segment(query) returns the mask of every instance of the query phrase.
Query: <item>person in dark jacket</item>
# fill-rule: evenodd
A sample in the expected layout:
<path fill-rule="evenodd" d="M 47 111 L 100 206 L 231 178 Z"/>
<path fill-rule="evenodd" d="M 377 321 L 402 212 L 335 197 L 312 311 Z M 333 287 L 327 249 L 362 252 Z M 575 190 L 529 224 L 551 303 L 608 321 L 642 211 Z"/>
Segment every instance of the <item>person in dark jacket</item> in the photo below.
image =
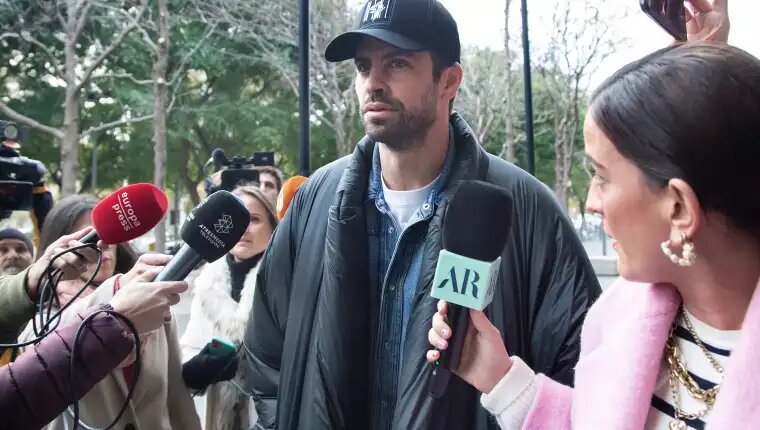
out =
<path fill-rule="evenodd" d="M 72 402 L 70 389 L 71 373 L 71 352 L 77 332 L 83 320 L 93 313 L 103 310 L 116 311 L 130 320 L 139 334 L 144 334 L 162 327 L 171 305 L 178 303 L 180 294 L 188 289 L 184 281 L 155 283 L 151 282 L 160 271 L 159 265 L 164 265 L 171 259 L 168 255 L 143 255 L 133 271 L 125 275 L 126 284 L 114 295 L 109 304 L 96 305 L 81 313 L 78 318 L 54 331 L 33 348 L 19 356 L 16 361 L 0 368 L 0 430 L 11 429 L 16 430 L 39 429 L 64 411 Z M 77 399 L 81 397 L 128 357 L 134 348 L 134 337 L 124 322 L 107 313 L 100 313 L 89 321 L 77 344 L 79 360 L 75 376 L 78 384 Z"/>
<path fill-rule="evenodd" d="M 311 430 L 334 429 L 498 429 L 479 402 L 479 392 L 453 376 L 443 397 L 435 401 L 428 395 L 432 369 L 425 359 L 428 330 L 438 301 L 429 296 L 437 258 L 442 245 L 442 220 L 454 192 L 463 181 L 482 180 L 510 191 L 514 197 L 512 234 L 503 252 L 494 299 L 485 312 L 501 333 L 509 351 L 517 351 L 534 367 L 570 385 L 579 350 L 579 333 L 586 311 L 601 291 L 597 279 L 572 226 L 548 188 L 520 169 L 483 151 L 465 120 L 450 109 L 463 75 L 457 26 L 450 14 L 435 0 L 369 0 L 360 13 L 358 29 L 335 38 L 324 53 L 328 61 L 355 60 L 357 89 L 366 135 L 352 154 L 320 169 L 299 189 L 288 212 L 276 230 L 261 267 L 244 346 L 248 369 L 248 385 L 260 417 L 255 429 Z"/>

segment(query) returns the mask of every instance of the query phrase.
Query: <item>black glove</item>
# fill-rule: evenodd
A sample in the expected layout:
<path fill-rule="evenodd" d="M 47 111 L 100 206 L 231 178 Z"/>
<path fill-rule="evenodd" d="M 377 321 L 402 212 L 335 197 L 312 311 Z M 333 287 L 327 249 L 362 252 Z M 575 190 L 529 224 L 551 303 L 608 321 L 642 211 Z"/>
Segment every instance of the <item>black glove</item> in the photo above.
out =
<path fill-rule="evenodd" d="M 221 356 L 212 353 L 211 341 L 199 353 L 187 362 L 183 364 L 182 375 L 187 386 L 192 389 L 201 391 L 206 389 L 211 384 L 232 379 L 236 375 L 238 364 L 238 358 L 237 354 L 232 354 Z"/>

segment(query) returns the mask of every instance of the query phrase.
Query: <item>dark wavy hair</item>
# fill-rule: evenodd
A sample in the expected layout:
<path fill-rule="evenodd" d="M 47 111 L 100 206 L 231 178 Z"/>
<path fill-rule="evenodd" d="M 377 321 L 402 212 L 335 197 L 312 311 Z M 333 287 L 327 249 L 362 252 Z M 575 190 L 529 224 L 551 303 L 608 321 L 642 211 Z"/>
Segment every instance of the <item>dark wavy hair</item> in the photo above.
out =
<path fill-rule="evenodd" d="M 44 251 L 48 247 L 59 238 L 63 236 L 74 232 L 74 228 L 80 216 L 90 212 L 99 200 L 90 195 L 76 195 L 67 197 L 57 202 L 45 218 L 40 235 L 38 258 Z M 116 261 L 115 268 L 115 273 L 126 273 L 134 266 L 137 261 L 137 255 L 128 243 L 117 245 Z"/>
<path fill-rule="evenodd" d="M 652 187 L 662 188 L 673 178 L 681 178 L 692 187 L 704 211 L 724 214 L 734 226 L 760 240 L 760 166 L 760 60 L 741 49 L 720 43 L 695 42 L 664 48 L 624 67 L 603 83 L 592 96 L 589 112 L 595 122 L 612 142 L 620 153 L 639 167 Z"/>

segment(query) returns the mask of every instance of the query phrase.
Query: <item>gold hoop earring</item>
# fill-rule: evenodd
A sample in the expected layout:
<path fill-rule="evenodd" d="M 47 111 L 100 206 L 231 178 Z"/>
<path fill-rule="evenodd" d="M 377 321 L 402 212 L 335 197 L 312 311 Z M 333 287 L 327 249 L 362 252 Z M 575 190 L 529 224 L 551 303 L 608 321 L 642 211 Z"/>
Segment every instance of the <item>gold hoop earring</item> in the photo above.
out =
<path fill-rule="evenodd" d="M 661 250 L 671 262 L 682 267 L 688 267 L 693 265 L 696 259 L 696 255 L 694 251 L 695 247 L 693 242 L 683 233 L 681 234 L 682 244 L 681 246 L 682 250 L 682 255 L 680 256 L 675 253 L 671 250 L 672 242 L 669 240 L 661 243 Z"/>

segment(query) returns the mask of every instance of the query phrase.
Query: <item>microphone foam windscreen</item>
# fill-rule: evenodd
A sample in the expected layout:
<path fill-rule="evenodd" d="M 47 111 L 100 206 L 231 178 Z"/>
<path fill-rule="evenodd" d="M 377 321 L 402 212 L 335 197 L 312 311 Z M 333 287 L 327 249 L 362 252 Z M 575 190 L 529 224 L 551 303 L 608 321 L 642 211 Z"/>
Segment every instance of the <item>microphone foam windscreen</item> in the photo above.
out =
<path fill-rule="evenodd" d="M 511 193 L 504 189 L 491 184 L 480 181 L 464 181 L 455 192 L 446 212 L 443 225 L 443 247 L 447 250 L 456 254 L 482 261 L 494 261 L 503 251 L 511 229 L 512 219 L 513 199 Z"/>
<path fill-rule="evenodd" d="M 125 186 L 117 190 L 98 203 L 93 209 L 91 214 L 92 222 L 99 237 L 107 244 L 117 244 L 132 240 L 143 235 L 157 225 L 166 213 L 168 206 L 168 198 L 161 189 L 150 183 L 138 183 Z"/>
<path fill-rule="evenodd" d="M 240 199 L 229 192 L 221 190 L 212 194 L 193 210 L 182 227 L 180 235 L 183 241 L 201 256 L 205 261 L 210 262 L 214 261 L 228 253 L 237 243 L 245 232 L 250 222 L 251 215 Z"/>
<path fill-rule="evenodd" d="M 282 220 L 294 197 L 297 190 L 308 178 L 301 176 L 295 176 L 288 179 L 283 185 L 277 201 L 277 212 L 278 220 Z"/>

